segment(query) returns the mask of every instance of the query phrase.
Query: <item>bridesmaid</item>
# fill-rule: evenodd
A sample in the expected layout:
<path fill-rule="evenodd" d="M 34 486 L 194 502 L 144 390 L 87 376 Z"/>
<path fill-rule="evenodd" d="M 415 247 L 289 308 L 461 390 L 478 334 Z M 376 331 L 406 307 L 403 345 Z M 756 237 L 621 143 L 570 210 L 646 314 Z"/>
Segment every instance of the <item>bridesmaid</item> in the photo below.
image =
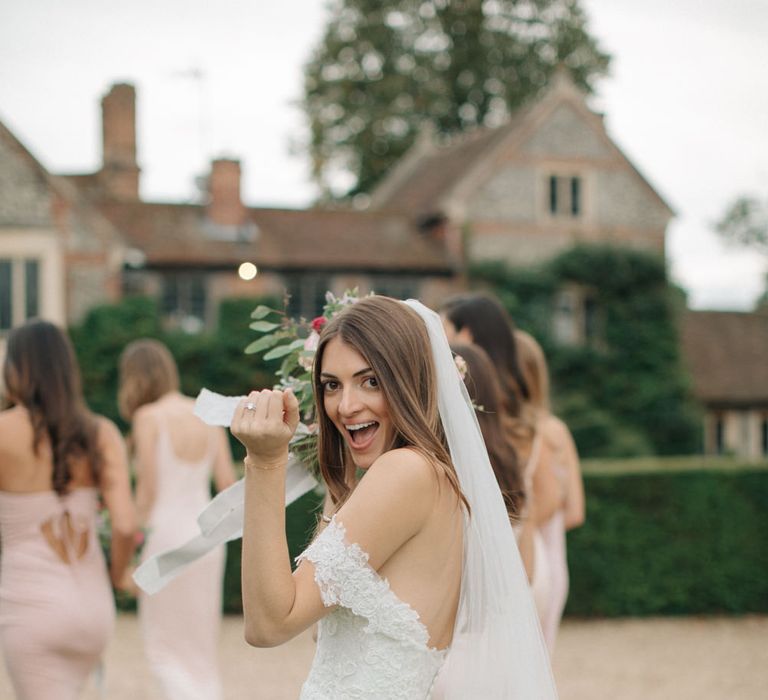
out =
<path fill-rule="evenodd" d="M 72 700 L 80 695 L 90 673 L 96 669 L 113 630 L 115 610 L 110 582 L 119 589 L 127 586 L 127 568 L 134 550 L 135 519 L 123 439 L 113 422 L 89 412 L 83 398 L 79 371 L 71 344 L 65 333 L 46 321 L 34 320 L 10 332 L 2 374 L 7 398 L 12 407 L 0 413 L 0 530 L 2 537 L 0 568 L 0 642 L 16 697 L 25 700 Z M 111 561 L 108 573 L 97 534 L 97 515 L 101 498 L 106 506 L 111 521 Z"/>
<path fill-rule="evenodd" d="M 549 376 L 545 356 L 538 342 L 527 333 L 516 329 L 515 336 L 521 369 L 529 390 L 528 406 L 535 417 L 538 432 L 542 434 L 551 451 L 553 467 L 564 494 L 561 507 L 539 527 L 543 540 L 551 574 L 550 598 L 546 613 L 541 620 L 543 632 L 551 655 L 554 649 L 558 629 L 567 598 L 569 582 L 565 532 L 583 524 L 585 517 L 585 497 L 577 450 L 569 429 L 561 419 L 551 413 L 549 399 Z"/>
<path fill-rule="evenodd" d="M 446 335 L 451 343 L 475 343 L 485 350 L 497 372 L 504 400 L 504 406 L 511 418 L 508 434 L 521 461 L 523 477 L 533 504 L 529 516 L 537 528 L 547 521 L 562 507 L 563 491 L 554 469 L 552 449 L 543 434 L 529 403 L 530 390 L 520 367 L 512 320 L 498 301 L 488 294 L 472 293 L 449 299 L 441 310 Z M 540 556 L 538 577 L 534 568 L 533 583 L 541 622 L 548 616 L 550 573 L 545 571 L 544 557 Z M 543 551 L 543 545 L 539 542 L 538 549 Z"/>
<path fill-rule="evenodd" d="M 520 428 L 505 410 L 497 373 L 486 352 L 476 344 L 452 343 L 451 350 L 463 359 L 467 366 L 465 382 L 470 397 L 477 408 L 476 413 L 492 466 L 504 498 L 540 618 L 546 615 L 550 601 L 550 570 L 544 547 L 544 541 L 536 525 L 534 488 L 524 471 L 525 465 L 519 462 L 513 437 Z"/>
<path fill-rule="evenodd" d="M 211 499 L 211 476 L 220 491 L 235 482 L 229 446 L 224 429 L 206 426 L 193 413 L 194 400 L 180 393 L 177 366 L 168 348 L 157 340 L 137 340 L 127 346 L 120 359 L 120 381 L 118 401 L 121 415 L 132 424 L 132 441 L 135 454 L 137 509 L 141 523 L 149 529 L 142 555 L 143 559 L 178 546 L 200 532 L 195 519 Z M 193 564 L 156 595 L 139 595 L 139 614 L 148 662 L 169 700 L 216 700 L 222 696 L 218 665 L 218 639 L 221 616 L 221 600 L 225 549 L 220 547 Z"/>

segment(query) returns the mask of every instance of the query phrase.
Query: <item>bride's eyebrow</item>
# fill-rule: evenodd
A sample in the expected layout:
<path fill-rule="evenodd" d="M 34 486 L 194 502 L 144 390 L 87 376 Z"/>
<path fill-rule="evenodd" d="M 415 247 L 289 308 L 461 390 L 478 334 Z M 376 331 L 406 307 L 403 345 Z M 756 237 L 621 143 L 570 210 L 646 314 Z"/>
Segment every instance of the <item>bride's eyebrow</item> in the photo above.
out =
<path fill-rule="evenodd" d="M 370 367 L 366 367 L 358 371 L 353 374 L 353 378 L 369 373 L 373 373 L 373 371 Z M 330 373 L 323 371 L 320 376 L 323 378 L 334 379 L 338 379 L 336 376 Z"/>

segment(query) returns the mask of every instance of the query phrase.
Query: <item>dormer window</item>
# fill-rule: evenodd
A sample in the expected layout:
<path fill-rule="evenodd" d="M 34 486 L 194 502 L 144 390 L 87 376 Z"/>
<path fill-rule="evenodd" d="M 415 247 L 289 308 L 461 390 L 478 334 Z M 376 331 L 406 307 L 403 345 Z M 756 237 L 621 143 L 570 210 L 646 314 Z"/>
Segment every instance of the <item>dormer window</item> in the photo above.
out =
<path fill-rule="evenodd" d="M 551 217 L 576 218 L 582 214 L 583 204 L 582 180 L 579 176 L 573 175 L 568 176 L 556 174 L 550 174 L 547 181 L 548 203 L 548 211 Z"/>

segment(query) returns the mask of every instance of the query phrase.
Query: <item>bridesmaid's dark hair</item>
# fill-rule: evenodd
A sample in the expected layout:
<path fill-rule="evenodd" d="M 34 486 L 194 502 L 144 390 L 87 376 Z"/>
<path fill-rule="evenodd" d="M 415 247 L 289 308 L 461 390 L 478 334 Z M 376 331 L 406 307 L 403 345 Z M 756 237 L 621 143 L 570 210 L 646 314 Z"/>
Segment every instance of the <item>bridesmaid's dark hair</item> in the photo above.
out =
<path fill-rule="evenodd" d="M 529 390 L 519 365 L 514 336 L 514 323 L 498 300 L 484 293 L 471 293 L 453 297 L 447 300 L 440 309 L 440 313 L 452 323 L 458 332 L 467 327 L 471 333 L 473 342 L 481 347 L 489 356 L 500 377 L 504 391 L 507 410 L 514 417 L 519 417 L 523 404 L 529 399 Z"/>
<path fill-rule="evenodd" d="M 510 520 L 515 521 L 520 519 L 525 499 L 524 482 L 519 459 L 511 437 L 514 432 L 511 419 L 504 408 L 504 399 L 499 383 L 498 375 L 487 353 L 476 344 L 451 344 L 451 350 L 464 360 L 467 366 L 467 374 L 464 380 L 469 395 L 476 407 L 476 414 L 491 464 L 501 491 Z"/>
<path fill-rule="evenodd" d="M 43 320 L 32 320 L 12 330 L 8 336 L 3 372 L 3 379 L 10 401 L 25 408 L 29 414 L 33 429 L 33 451 L 38 456 L 45 439 L 49 441 L 53 463 L 52 488 L 60 495 L 66 493 L 71 477 L 70 465 L 73 459 L 86 458 L 91 468 L 94 480 L 98 484 L 103 459 L 98 448 L 98 427 L 96 419 L 86 406 L 82 393 L 81 379 L 73 348 L 67 335 L 53 324 Z"/>

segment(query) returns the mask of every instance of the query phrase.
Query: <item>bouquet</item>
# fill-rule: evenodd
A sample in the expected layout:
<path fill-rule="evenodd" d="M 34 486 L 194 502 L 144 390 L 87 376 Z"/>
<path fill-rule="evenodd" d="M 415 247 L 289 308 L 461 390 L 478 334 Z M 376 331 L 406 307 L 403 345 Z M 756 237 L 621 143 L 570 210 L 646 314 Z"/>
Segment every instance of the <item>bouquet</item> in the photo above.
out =
<path fill-rule="evenodd" d="M 310 320 L 302 318 L 297 320 L 289 316 L 285 310 L 274 309 L 261 304 L 252 312 L 250 328 L 262 336 L 246 347 L 245 354 L 263 353 L 263 360 L 283 359 L 276 373 L 278 381 L 274 388 L 281 390 L 291 388 L 299 403 L 301 422 L 291 443 L 291 449 L 301 461 L 313 471 L 317 472 L 317 428 L 312 380 L 312 369 L 321 331 L 324 325 L 346 307 L 357 302 L 360 298 L 357 288 L 345 291 L 340 298 L 329 291 L 325 293 L 325 303 L 322 314 Z"/>

